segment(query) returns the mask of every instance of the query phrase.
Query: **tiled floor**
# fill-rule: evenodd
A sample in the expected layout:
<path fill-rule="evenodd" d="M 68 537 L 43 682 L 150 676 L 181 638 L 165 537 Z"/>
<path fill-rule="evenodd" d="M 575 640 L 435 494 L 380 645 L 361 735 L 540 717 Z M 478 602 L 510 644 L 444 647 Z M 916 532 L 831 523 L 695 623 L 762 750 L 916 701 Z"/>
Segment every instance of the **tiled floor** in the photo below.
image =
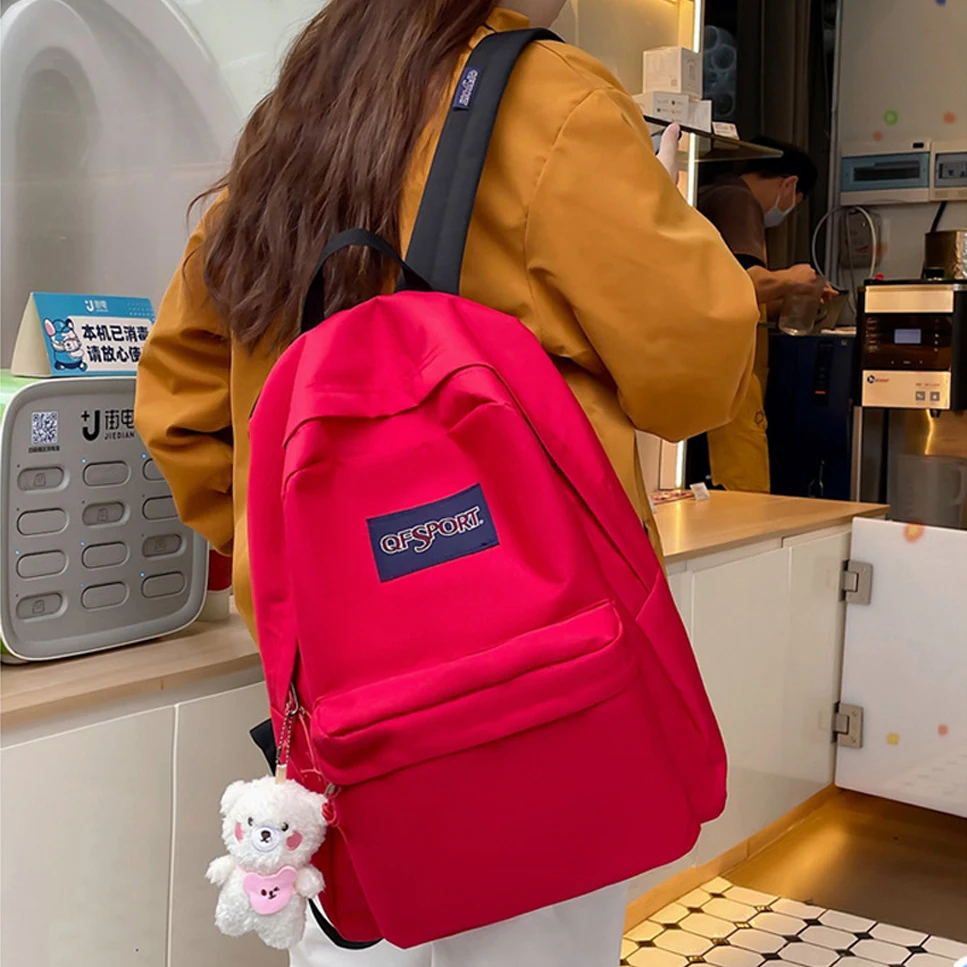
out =
<path fill-rule="evenodd" d="M 967 945 L 926 934 L 732 885 L 719 877 L 662 910 L 628 933 L 622 946 L 622 963 L 634 967 L 689 967 L 696 964 L 717 967 L 767 967 L 788 965 L 795 967 L 949 967 L 967 955 Z"/>
<path fill-rule="evenodd" d="M 844 910 L 876 922 L 900 924 L 922 933 L 943 936 L 967 943 L 967 819 L 842 790 L 773 844 L 730 871 L 728 878 L 732 883 L 779 896 L 793 897 L 827 909 Z"/>

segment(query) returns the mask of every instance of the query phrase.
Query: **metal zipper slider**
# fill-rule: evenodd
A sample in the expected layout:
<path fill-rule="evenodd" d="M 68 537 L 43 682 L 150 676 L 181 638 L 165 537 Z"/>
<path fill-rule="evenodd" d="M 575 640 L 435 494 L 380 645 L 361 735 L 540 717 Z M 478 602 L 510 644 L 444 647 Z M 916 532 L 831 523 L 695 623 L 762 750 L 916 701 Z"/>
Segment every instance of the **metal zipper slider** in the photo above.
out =
<path fill-rule="evenodd" d="M 338 826 L 338 820 L 333 802 L 334 798 L 339 794 L 339 787 L 332 783 L 329 783 L 325 792 L 325 801 L 322 808 L 322 814 L 324 819 L 328 826 L 334 827 Z"/>
<path fill-rule="evenodd" d="M 290 692 L 282 722 L 275 778 L 276 784 L 284 784 L 287 780 L 287 770 L 292 734 L 292 726 L 301 709 L 294 683 L 290 687 Z"/>

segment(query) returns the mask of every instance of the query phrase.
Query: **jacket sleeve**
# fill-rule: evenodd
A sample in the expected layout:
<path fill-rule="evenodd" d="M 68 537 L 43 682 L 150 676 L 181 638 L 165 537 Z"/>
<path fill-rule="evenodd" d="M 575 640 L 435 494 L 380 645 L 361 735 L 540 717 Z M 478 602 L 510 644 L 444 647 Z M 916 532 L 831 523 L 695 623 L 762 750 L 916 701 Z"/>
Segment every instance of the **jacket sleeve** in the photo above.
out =
<path fill-rule="evenodd" d="M 234 526 L 232 490 L 233 468 L 232 424 L 230 400 L 231 346 L 224 323 L 206 295 L 200 247 L 204 236 L 204 220 L 188 242 L 184 258 L 163 299 L 138 368 L 135 415 L 137 430 L 170 485 L 181 519 L 224 554 L 231 554 Z"/>
<path fill-rule="evenodd" d="M 753 285 L 712 224 L 688 205 L 655 156 L 646 126 L 630 98 L 619 90 L 598 90 L 587 95 L 568 117 L 547 159 L 531 206 L 526 237 L 526 254 L 540 320 L 542 299 L 553 315 L 570 312 L 594 351 L 572 361 L 594 372 L 604 366 L 616 385 L 622 407 L 637 428 L 675 442 L 731 421 L 747 391 L 752 367 L 758 310 Z M 554 346 L 541 331 L 545 347 L 552 355 L 566 355 L 563 348 Z"/>

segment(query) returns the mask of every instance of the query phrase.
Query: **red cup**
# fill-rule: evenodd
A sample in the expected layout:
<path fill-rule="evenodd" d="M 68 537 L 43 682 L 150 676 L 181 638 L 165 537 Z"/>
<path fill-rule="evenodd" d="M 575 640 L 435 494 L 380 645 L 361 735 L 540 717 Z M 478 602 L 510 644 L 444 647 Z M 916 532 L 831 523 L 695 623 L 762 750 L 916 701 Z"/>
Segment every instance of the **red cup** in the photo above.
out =
<path fill-rule="evenodd" d="M 232 558 L 223 556 L 211 549 L 209 557 L 208 591 L 226 591 L 232 586 Z"/>
<path fill-rule="evenodd" d="M 231 612 L 230 602 L 232 581 L 232 559 L 221 555 L 210 549 L 209 560 L 209 571 L 206 598 L 200 617 L 201 621 L 224 621 L 229 619 Z"/>

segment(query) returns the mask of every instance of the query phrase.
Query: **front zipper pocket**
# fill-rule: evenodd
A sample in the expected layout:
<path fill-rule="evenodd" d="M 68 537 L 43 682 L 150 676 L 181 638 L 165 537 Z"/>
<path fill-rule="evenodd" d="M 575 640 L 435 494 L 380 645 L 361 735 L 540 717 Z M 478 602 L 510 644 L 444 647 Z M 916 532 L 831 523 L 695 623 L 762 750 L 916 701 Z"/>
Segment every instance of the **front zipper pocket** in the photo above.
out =
<path fill-rule="evenodd" d="M 634 653 L 625 640 L 623 623 L 613 603 L 605 602 L 561 622 L 522 635 L 490 649 L 426 669 L 411 672 L 319 700 L 312 716 L 312 737 L 326 778 L 340 786 L 353 785 L 433 759 L 457 753 L 557 721 L 607 700 L 625 688 L 637 669 Z"/>

